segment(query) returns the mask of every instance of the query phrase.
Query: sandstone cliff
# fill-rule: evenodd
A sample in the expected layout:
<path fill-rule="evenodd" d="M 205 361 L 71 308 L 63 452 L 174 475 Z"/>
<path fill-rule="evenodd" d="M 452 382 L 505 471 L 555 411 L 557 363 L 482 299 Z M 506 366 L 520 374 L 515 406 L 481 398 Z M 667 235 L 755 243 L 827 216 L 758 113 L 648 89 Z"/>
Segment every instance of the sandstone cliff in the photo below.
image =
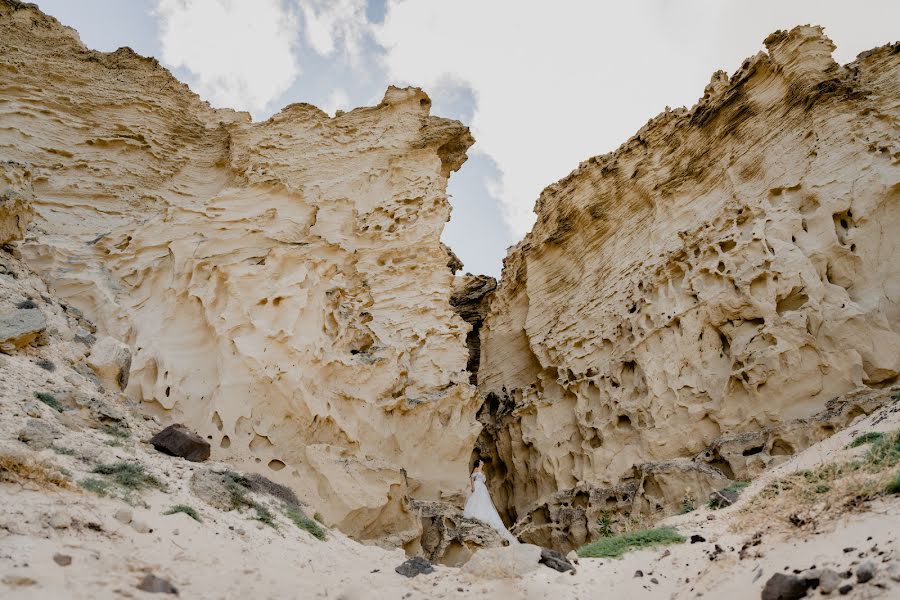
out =
<path fill-rule="evenodd" d="M 833 405 L 818 421 L 802 420 L 825 409 L 827 400 L 859 388 L 882 388 L 896 382 L 900 369 L 900 143 L 897 132 L 900 90 L 900 45 L 876 48 L 842 68 L 830 58 L 834 47 L 819 28 L 807 26 L 774 33 L 765 42 L 768 51 L 749 58 L 732 77 L 718 71 L 694 108 L 669 110 L 653 119 L 616 152 L 585 161 L 569 176 L 546 189 L 536 204 L 537 224 L 505 260 L 503 276 L 482 330 L 479 388 L 487 400 L 478 417 L 485 426 L 476 451 L 487 459 L 494 498 L 528 541 L 572 547 L 597 534 L 595 521 L 605 510 L 622 517 L 675 509 L 685 495 L 700 497 L 732 478 L 746 476 L 748 455 L 771 464 L 826 436 L 869 408 L 864 403 Z M 805 422 L 804 434 L 790 438 L 761 432 Z M 715 454 L 738 438 L 745 441 L 736 451 Z"/>
<path fill-rule="evenodd" d="M 355 537 L 402 545 L 419 535 L 421 523 L 409 510 L 406 495 L 434 501 L 465 486 L 468 458 L 480 427 L 474 417 L 479 404 L 466 372 L 468 326 L 453 311 L 449 302 L 453 280 L 448 254 L 438 239 L 451 210 L 444 191 L 450 173 L 460 167 L 473 140 L 460 122 L 429 116 L 430 100 L 421 90 L 390 88 L 379 106 L 359 109 L 331 118 L 313 106 L 295 103 L 263 123 L 253 123 L 247 114 L 211 108 L 154 61 L 124 48 L 110 54 L 85 49 L 75 33 L 30 5 L 1 0 L 0 11 L 0 159 L 26 166 L 6 169 L 3 178 L 28 176 L 35 222 L 18 250 L 65 302 L 81 310 L 104 333 L 127 343 L 133 358 L 126 393 L 166 422 L 182 421 L 212 441 L 216 458 L 290 482 L 331 521 Z M 4 196 L 0 206 L 1 232 L 22 227 L 3 213 L 14 199 Z"/>

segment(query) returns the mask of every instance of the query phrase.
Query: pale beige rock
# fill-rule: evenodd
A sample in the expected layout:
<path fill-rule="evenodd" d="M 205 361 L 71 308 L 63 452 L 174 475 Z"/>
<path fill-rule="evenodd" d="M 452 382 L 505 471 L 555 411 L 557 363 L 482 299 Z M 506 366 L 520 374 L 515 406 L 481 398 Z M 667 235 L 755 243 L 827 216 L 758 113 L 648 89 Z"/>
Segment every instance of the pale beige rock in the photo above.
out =
<path fill-rule="evenodd" d="M 693 458 L 721 436 L 754 432 L 817 413 L 831 399 L 857 388 L 891 385 L 900 373 L 900 155 L 896 122 L 900 114 L 900 56 L 895 45 L 876 48 L 843 68 L 831 59 L 832 45 L 819 28 L 806 26 L 768 36 L 765 51 L 748 59 L 732 77 L 717 73 L 695 107 L 669 110 L 653 119 L 613 154 L 592 158 L 543 192 L 536 206 L 537 224 L 506 258 L 502 279 L 483 327 L 479 387 L 487 400 L 479 418 L 485 426 L 477 451 L 488 460 L 488 481 L 503 516 L 518 520 L 547 518 L 540 507 L 556 494 L 588 488 L 615 490 L 626 482 L 640 482 L 643 464 Z M 618 509 L 627 494 L 591 495 L 592 510 Z M 653 493 L 677 510 L 678 488 Z M 821 437 L 815 431 L 796 436 L 799 450 Z M 558 505 L 560 519 L 579 509 L 579 504 Z M 702 500 L 713 481 L 692 492 Z"/>
<path fill-rule="evenodd" d="M 86 364 L 93 370 L 101 381 L 113 389 L 124 389 L 128 382 L 131 363 L 131 352 L 128 346 L 113 338 L 103 335 L 91 348 Z"/>
<path fill-rule="evenodd" d="M 539 562 L 541 557 L 541 547 L 529 544 L 515 544 L 507 546 L 483 549 L 476 553 L 462 568 L 463 572 L 475 578 L 484 579 L 518 578 L 538 569 L 543 569 Z"/>
<path fill-rule="evenodd" d="M 0 244 L 6 244 L 23 238 L 28 224 L 33 216 L 32 202 L 33 196 L 31 173 L 27 166 L 7 161 L 0 161 Z"/>
<path fill-rule="evenodd" d="M 403 538 L 418 527 L 405 505 L 405 495 L 435 500 L 466 485 L 470 451 L 480 428 L 474 416 L 479 403 L 466 373 L 468 327 L 448 305 L 454 277 L 439 234 L 450 213 L 445 187 L 450 173 L 460 167 L 473 140 L 461 123 L 429 115 L 430 100 L 421 90 L 389 88 L 379 106 L 356 109 L 334 118 L 307 104 L 292 104 L 265 122 L 252 123 L 248 114 L 211 108 L 153 60 L 124 48 L 109 54 L 87 50 L 72 31 L 29 6 L 2 0 L 0 4 L 0 156 L 30 165 L 34 189 L 34 234 L 19 248 L 28 262 L 68 304 L 81 310 L 104 335 L 126 342 L 134 355 L 127 392 L 167 422 L 179 421 L 212 439 L 214 458 L 229 458 L 237 468 L 259 470 L 284 483 L 294 483 L 329 521 L 368 539 L 387 533 Z"/>

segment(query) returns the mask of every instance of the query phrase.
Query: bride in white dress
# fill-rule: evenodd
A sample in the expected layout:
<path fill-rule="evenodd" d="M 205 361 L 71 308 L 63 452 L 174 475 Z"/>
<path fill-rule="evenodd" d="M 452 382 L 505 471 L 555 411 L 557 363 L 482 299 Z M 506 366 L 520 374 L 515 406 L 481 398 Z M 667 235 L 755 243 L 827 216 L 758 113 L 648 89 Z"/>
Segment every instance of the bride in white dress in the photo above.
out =
<path fill-rule="evenodd" d="M 485 484 L 485 476 L 482 469 L 484 464 L 481 460 L 477 460 L 471 476 L 471 494 L 465 503 L 464 516 L 468 518 L 474 518 L 490 525 L 512 544 L 519 544 L 518 540 L 506 529 L 492 501 L 488 490 Z"/>

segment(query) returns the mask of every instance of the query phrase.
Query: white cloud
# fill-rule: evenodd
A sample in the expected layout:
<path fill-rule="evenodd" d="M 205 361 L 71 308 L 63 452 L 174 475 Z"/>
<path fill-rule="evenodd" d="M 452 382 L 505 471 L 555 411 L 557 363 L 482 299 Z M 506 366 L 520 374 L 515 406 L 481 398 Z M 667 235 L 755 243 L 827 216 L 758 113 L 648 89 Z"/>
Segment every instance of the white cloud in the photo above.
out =
<path fill-rule="evenodd" d="M 366 0 L 299 0 L 299 5 L 303 15 L 305 24 L 304 31 L 307 42 L 320 56 L 330 56 L 340 43 L 351 61 L 355 61 L 359 55 L 363 40 L 369 28 L 366 12 Z"/>
<path fill-rule="evenodd" d="M 861 4 L 819 0 L 759 0 L 751 6 L 741 2 L 660 0 L 636 2 L 565 1 L 548 4 L 510 0 L 403 1 L 390 0 L 385 22 L 377 31 L 377 39 L 386 48 L 385 65 L 392 79 L 434 89 L 449 75 L 471 86 L 477 102 L 471 126 L 480 150 L 493 157 L 502 173 L 502 181 L 488 189 L 503 205 L 505 218 L 517 236 L 525 233 L 533 221 L 532 207 L 542 188 L 573 170 L 582 159 L 614 149 L 666 106 L 692 105 L 701 95 L 713 71 L 721 68 L 733 72 L 744 58 L 762 49 L 761 42 L 769 32 L 804 23 L 821 23 L 838 46 L 837 59 L 846 62 L 861 50 L 893 40 L 900 17 L 900 3 L 885 0 Z"/>
<path fill-rule="evenodd" d="M 321 107 L 321 109 L 333 117 L 335 114 L 336 110 L 348 110 L 350 103 L 350 99 L 346 91 L 340 88 L 334 88 L 331 92 L 326 100 Z"/>
<path fill-rule="evenodd" d="M 163 62 L 175 68 L 184 67 L 196 77 L 193 85 L 198 93 L 214 105 L 250 111 L 258 116 L 293 83 L 301 71 L 294 52 L 299 36 L 299 18 L 278 0 L 257 0 L 250 2 L 239 0 L 157 0 L 156 13 L 160 21 L 160 38 Z"/>

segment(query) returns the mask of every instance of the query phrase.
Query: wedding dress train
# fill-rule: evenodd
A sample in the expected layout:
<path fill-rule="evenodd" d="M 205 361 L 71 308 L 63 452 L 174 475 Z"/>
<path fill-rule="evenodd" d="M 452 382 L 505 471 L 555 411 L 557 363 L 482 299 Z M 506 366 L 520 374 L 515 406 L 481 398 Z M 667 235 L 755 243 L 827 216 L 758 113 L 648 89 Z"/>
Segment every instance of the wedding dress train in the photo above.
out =
<path fill-rule="evenodd" d="M 506 529 L 492 501 L 488 490 L 485 484 L 485 476 L 481 472 L 473 474 L 474 484 L 474 490 L 466 502 L 464 510 L 464 516 L 470 518 L 474 518 L 490 525 L 512 544 L 519 544 L 518 540 Z"/>

